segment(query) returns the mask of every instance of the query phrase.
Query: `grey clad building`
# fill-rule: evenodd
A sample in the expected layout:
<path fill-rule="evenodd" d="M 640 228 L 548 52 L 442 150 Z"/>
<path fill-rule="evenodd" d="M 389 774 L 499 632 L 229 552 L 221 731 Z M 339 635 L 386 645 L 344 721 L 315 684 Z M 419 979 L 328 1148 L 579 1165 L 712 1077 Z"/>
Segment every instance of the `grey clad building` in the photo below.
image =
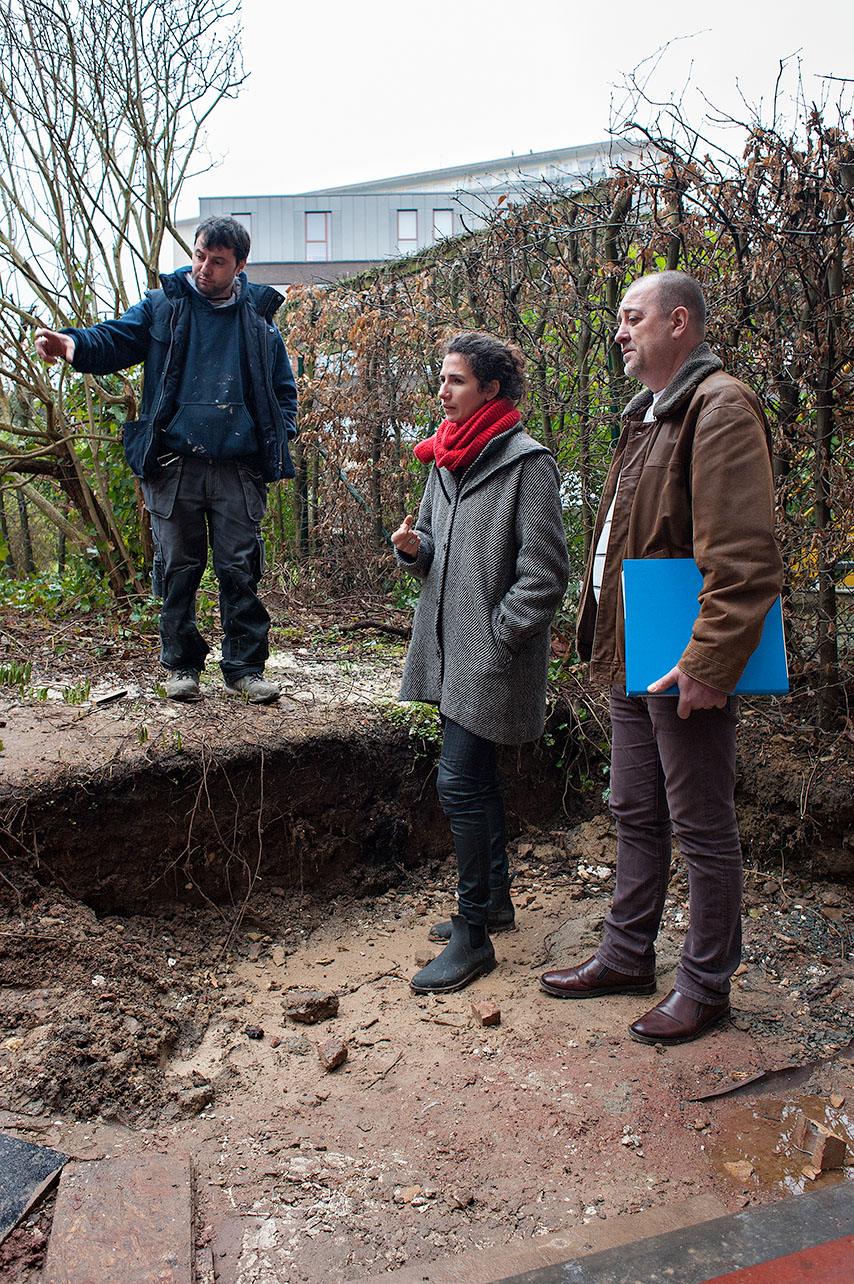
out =
<path fill-rule="evenodd" d="M 291 195 L 257 196 L 233 195 L 200 198 L 198 219 L 183 219 L 178 227 L 189 244 L 198 221 L 214 215 L 232 216 L 245 224 L 252 238 L 251 280 L 283 289 L 293 283 L 322 284 L 351 275 L 394 258 L 417 251 L 445 237 L 477 229 L 502 196 L 508 200 L 521 200 L 536 190 L 572 188 L 604 176 L 613 169 L 643 161 L 644 146 L 624 140 L 609 141 L 547 151 Z M 175 266 L 187 261 L 179 253 Z"/>

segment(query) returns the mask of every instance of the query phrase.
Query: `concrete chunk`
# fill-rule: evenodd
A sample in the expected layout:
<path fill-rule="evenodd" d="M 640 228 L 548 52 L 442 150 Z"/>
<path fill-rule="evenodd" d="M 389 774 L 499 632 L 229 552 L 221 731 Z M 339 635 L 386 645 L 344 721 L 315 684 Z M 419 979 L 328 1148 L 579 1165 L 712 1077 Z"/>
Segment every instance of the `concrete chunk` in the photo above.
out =
<path fill-rule="evenodd" d="M 324 991 L 296 990 L 285 996 L 283 1004 L 285 1014 L 293 1021 L 312 1024 L 337 1016 L 339 1004 L 338 996 L 333 992 Z"/>

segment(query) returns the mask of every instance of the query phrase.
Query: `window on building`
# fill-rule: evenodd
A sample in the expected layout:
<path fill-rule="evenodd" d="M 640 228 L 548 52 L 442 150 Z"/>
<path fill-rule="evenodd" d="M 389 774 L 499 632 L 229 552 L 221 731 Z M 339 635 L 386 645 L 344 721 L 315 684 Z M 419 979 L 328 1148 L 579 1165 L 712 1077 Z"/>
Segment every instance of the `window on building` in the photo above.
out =
<path fill-rule="evenodd" d="M 418 217 L 417 210 L 397 210 L 397 243 L 399 253 L 404 254 L 414 251 L 418 248 Z"/>
<path fill-rule="evenodd" d="M 251 241 L 252 233 L 252 216 L 251 212 L 232 212 L 230 217 L 243 226 L 249 234 Z"/>
<path fill-rule="evenodd" d="M 442 238 L 454 235 L 454 213 L 453 209 L 433 209 L 433 240 L 437 241 Z"/>
<path fill-rule="evenodd" d="M 306 212 L 305 219 L 306 262 L 329 261 L 331 258 L 331 212 Z"/>

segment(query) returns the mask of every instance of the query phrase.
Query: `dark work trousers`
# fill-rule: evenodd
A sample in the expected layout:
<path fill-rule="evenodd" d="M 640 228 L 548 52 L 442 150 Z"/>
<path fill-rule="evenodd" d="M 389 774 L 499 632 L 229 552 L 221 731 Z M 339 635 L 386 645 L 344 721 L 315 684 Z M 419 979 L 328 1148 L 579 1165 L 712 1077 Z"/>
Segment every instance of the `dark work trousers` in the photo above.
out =
<path fill-rule="evenodd" d="M 262 673 L 268 656 L 269 615 L 256 594 L 264 565 L 264 550 L 260 524 L 266 508 L 266 486 L 258 472 L 239 463 L 178 456 L 162 467 L 157 479 L 145 481 L 142 486 L 151 520 L 155 549 L 154 591 L 164 598 L 160 617 L 161 661 L 168 669 L 203 669 L 209 649 L 196 624 L 196 596 L 207 562 L 209 547 L 218 583 L 223 640 L 221 668 L 227 683 L 249 673 Z"/>
<path fill-rule="evenodd" d="M 449 819 L 458 866 L 458 911 L 470 924 L 487 925 L 490 888 L 502 886 L 508 875 L 504 805 L 498 769 L 495 743 L 468 731 L 451 720 L 442 718 L 444 733 L 437 777 L 437 792 L 444 812 Z"/>
<path fill-rule="evenodd" d="M 671 824 L 688 871 L 690 922 L 674 986 L 681 993 L 702 1003 L 718 1003 L 729 994 L 731 976 L 739 964 L 741 953 L 742 858 L 734 804 L 736 702 L 731 696 L 726 707 L 693 711 L 687 719 L 678 718 L 676 696 L 629 697 L 615 686 L 610 695 L 612 738 L 610 809 L 615 818 L 618 844 L 616 890 L 597 957 L 604 964 L 626 974 L 645 975 L 655 971 L 655 940 L 663 912 L 671 864 Z"/>

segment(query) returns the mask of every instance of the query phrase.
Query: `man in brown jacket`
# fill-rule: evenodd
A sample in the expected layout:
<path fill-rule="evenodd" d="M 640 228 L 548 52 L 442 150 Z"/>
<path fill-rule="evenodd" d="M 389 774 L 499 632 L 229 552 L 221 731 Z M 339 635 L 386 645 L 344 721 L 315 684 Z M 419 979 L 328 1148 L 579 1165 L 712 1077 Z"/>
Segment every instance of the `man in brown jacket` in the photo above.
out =
<path fill-rule="evenodd" d="M 782 587 L 782 561 L 773 535 L 774 503 L 770 438 L 761 405 L 747 386 L 723 372 L 722 364 L 705 342 L 705 304 L 700 286 L 684 273 L 668 271 L 640 278 L 627 290 L 619 310 L 617 333 L 626 371 L 646 387 L 624 411 L 625 424 L 603 492 L 579 609 L 578 648 L 593 677 L 611 685 L 612 746 L 610 807 L 615 818 L 618 844 L 616 889 L 597 954 L 578 966 L 543 974 L 541 988 L 557 997 L 582 999 L 614 994 L 651 995 L 656 989 L 655 946 L 669 878 L 672 826 L 689 873 L 690 924 L 672 991 L 630 1027 L 632 1037 L 644 1043 L 677 1044 L 695 1039 L 729 1013 L 730 979 L 740 960 L 742 864 L 734 801 L 736 716 L 732 691 L 760 638 L 764 617 Z M 626 697 L 621 572 L 623 558 L 694 558 L 704 576 L 698 615 L 678 666 L 649 686 L 649 697 Z M 659 694 L 677 685 L 678 697 Z"/>

